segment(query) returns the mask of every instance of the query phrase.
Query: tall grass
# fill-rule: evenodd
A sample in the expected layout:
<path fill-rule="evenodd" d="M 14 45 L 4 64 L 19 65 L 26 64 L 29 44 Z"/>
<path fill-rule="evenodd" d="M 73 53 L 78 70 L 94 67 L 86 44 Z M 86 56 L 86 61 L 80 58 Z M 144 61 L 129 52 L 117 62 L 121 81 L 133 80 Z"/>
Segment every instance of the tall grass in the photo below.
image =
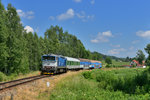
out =
<path fill-rule="evenodd" d="M 108 71 L 102 70 L 97 70 L 90 72 L 91 73 L 90 77 L 86 77 L 88 76 L 87 75 L 89 76 L 89 72 L 88 74 L 87 72 L 83 73 L 83 75 L 86 79 L 89 78 L 87 79 L 92 79 L 98 82 L 99 83 L 98 86 L 99 88 L 106 89 L 110 91 L 121 91 L 125 93 L 132 94 L 145 94 L 150 92 L 150 73 L 147 68 L 146 70 L 144 69 L 121 69 L 119 70 L 112 70 Z"/>
<path fill-rule="evenodd" d="M 50 96 L 50 99 L 57 100 L 150 100 L 150 96 L 149 92 L 144 90 L 145 92 L 146 93 L 141 93 L 141 86 L 136 84 L 135 85 L 137 76 L 138 78 L 138 73 L 140 76 L 141 74 L 146 71 L 142 69 L 122 69 L 118 70 L 107 71 L 101 70 L 96 70 L 84 72 L 81 74 L 76 76 L 70 77 L 69 77 L 58 84 L 56 88 L 52 92 Z"/>
<path fill-rule="evenodd" d="M 40 72 L 38 71 L 34 71 L 24 74 L 22 74 L 22 73 L 18 75 L 19 74 L 12 74 L 8 76 L 1 72 L 0 73 L 0 82 L 9 81 L 22 78 L 28 77 L 36 75 L 39 75 Z"/>

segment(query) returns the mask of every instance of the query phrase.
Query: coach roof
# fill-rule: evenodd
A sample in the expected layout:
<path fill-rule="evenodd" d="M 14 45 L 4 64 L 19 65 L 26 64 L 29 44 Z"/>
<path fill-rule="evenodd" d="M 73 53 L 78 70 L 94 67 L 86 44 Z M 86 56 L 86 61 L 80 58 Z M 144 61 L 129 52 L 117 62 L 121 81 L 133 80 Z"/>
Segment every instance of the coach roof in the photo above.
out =
<path fill-rule="evenodd" d="M 101 61 L 93 60 L 89 60 L 93 63 L 101 63 Z"/>
<path fill-rule="evenodd" d="M 71 61 L 80 62 L 80 60 L 75 58 L 69 57 L 64 57 L 69 61 Z"/>

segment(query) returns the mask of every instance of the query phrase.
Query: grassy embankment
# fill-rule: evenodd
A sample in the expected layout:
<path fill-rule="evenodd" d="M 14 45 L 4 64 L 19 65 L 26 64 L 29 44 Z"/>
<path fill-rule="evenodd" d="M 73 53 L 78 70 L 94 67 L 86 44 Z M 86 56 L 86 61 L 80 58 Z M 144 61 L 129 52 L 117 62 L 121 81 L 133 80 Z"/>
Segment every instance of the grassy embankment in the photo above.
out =
<path fill-rule="evenodd" d="M 0 73 L 0 82 L 9 81 L 22 78 L 33 76 L 38 75 L 41 73 L 38 71 L 34 71 L 29 73 L 23 74 L 18 74 L 20 75 L 14 74 L 12 74 L 8 76 L 4 74 L 1 72 Z"/>
<path fill-rule="evenodd" d="M 99 69 L 101 70 L 95 70 L 84 72 L 80 74 L 75 76 L 69 77 L 58 83 L 55 89 L 51 92 L 50 99 L 57 100 L 150 100 L 150 71 L 147 69 L 129 69 L 109 70 L 103 70 Z"/>

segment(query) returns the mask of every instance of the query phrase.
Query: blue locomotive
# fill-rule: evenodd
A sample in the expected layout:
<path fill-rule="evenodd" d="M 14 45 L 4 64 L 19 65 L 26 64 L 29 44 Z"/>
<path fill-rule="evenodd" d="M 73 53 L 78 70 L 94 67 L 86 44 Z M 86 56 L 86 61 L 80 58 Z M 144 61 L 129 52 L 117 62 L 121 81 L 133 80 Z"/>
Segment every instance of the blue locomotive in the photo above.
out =
<path fill-rule="evenodd" d="M 42 66 L 41 71 L 42 69 L 42 74 L 52 74 L 60 72 L 66 72 L 67 70 L 66 65 L 66 61 L 67 59 L 62 56 L 58 55 L 50 54 L 46 55 L 43 55 L 42 58 Z"/>

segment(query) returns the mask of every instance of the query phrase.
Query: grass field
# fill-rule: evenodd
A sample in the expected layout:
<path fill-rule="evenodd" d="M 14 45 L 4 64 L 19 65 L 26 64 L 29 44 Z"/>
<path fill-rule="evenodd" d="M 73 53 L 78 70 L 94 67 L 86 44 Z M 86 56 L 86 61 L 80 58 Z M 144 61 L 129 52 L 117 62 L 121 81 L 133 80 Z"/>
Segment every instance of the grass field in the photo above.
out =
<path fill-rule="evenodd" d="M 117 66 L 126 65 L 130 65 L 130 62 L 124 62 L 112 60 L 112 63 Z"/>
<path fill-rule="evenodd" d="M 29 73 L 23 74 L 18 74 L 20 75 L 14 74 L 9 75 L 11 76 L 7 76 L 1 72 L 0 73 L 0 82 L 9 81 L 22 78 L 33 76 L 38 75 L 41 73 L 38 71 L 34 71 Z"/>
<path fill-rule="evenodd" d="M 112 63 L 111 67 L 121 67 L 123 65 L 130 65 L 130 62 L 124 62 L 120 61 L 112 60 Z M 102 64 L 102 66 L 105 67 L 107 65 L 103 59 Z"/>
<path fill-rule="evenodd" d="M 56 88 L 51 92 L 50 99 L 57 100 L 150 100 L 150 77 L 149 70 L 147 69 L 130 69 L 106 70 L 96 69 L 98 70 L 87 71 L 75 76 L 69 77 L 58 83 Z"/>

